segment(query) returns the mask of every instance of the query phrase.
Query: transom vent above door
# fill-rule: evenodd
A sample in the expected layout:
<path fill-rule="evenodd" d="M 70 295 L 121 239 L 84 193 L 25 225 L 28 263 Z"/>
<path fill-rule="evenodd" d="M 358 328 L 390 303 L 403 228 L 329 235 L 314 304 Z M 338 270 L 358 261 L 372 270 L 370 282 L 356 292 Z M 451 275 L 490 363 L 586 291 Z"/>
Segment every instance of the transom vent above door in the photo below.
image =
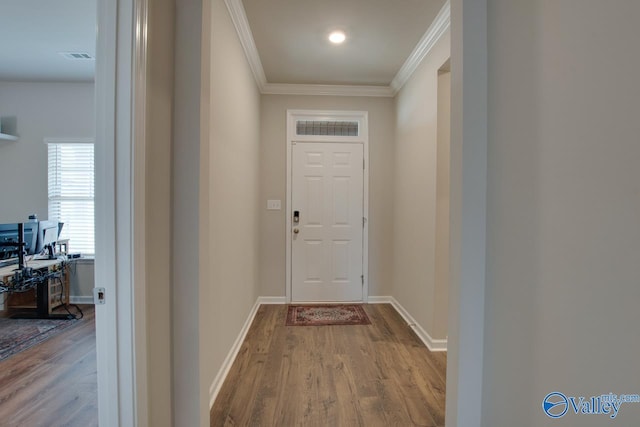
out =
<path fill-rule="evenodd" d="M 296 135 L 306 135 L 321 136 L 325 135 L 332 136 L 359 136 L 359 122 L 355 121 L 306 121 L 300 120 L 296 122 Z"/>

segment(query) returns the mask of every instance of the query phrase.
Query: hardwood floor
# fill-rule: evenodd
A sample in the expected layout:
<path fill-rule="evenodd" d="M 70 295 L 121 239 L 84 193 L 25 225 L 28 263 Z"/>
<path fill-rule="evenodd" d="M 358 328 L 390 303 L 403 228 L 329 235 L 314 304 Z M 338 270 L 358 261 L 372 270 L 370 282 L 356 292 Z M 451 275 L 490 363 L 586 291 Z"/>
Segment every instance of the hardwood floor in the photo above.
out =
<path fill-rule="evenodd" d="M 285 326 L 286 305 L 262 305 L 259 310 L 237 357 L 210 413 L 210 426 L 277 426 L 281 427 L 344 426 L 444 426 L 446 353 L 432 353 L 426 348 L 391 305 L 387 304 L 364 305 L 372 324 L 367 326 Z"/>
<path fill-rule="evenodd" d="M 271 305 L 261 307 L 211 411 L 211 426 L 368 426 L 444 426 L 446 353 L 430 353 L 390 305 L 364 305 L 373 325 L 357 326 L 285 327 L 286 307 Z M 85 319 L 49 340 L 0 363 L 0 425 L 9 427 L 26 426 L 97 426 L 96 366 L 94 312 L 92 306 L 84 306 Z"/>
<path fill-rule="evenodd" d="M 86 427 L 98 425 L 97 410 L 96 349 L 95 340 L 95 315 L 93 306 L 80 306 L 85 314 L 84 318 L 55 337 L 0 362 L 0 426 L 19 426 L 38 427 L 71 426 Z"/>

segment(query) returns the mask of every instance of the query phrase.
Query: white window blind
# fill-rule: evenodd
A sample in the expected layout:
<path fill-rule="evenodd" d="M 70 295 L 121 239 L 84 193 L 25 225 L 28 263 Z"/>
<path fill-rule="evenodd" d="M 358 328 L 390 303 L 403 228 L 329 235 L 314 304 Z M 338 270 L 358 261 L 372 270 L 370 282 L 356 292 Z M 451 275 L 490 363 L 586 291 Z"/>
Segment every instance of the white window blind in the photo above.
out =
<path fill-rule="evenodd" d="M 84 254 L 95 254 L 94 227 L 94 144 L 82 142 L 48 142 L 48 219 L 64 223 L 60 239 L 69 239 L 69 247 L 72 252 L 80 252 Z"/>

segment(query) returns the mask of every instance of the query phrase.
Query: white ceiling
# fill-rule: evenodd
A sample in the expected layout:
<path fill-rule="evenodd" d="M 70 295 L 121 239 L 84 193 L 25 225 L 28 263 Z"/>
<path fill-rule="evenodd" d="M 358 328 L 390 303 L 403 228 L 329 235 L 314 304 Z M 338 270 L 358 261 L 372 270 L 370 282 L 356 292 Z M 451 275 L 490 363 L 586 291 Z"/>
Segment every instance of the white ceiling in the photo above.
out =
<path fill-rule="evenodd" d="M 355 85 L 389 86 L 391 82 L 429 27 L 446 0 L 242 0 L 245 11 L 268 83 Z M 341 28 L 347 35 L 346 43 L 338 46 L 330 44 L 327 39 L 329 32 Z"/>
<path fill-rule="evenodd" d="M 230 4 L 244 9 L 256 49 L 253 60 L 262 66 L 267 84 L 344 85 L 389 87 L 407 59 L 412 53 L 444 4 L 446 0 L 225 0 Z M 0 81 L 94 81 L 95 60 L 70 60 L 63 57 L 59 52 L 86 52 L 95 58 L 96 12 L 96 0 L 0 0 Z M 335 29 L 345 30 L 348 40 L 340 46 L 331 45 L 327 40 L 328 33 Z"/>
<path fill-rule="evenodd" d="M 70 60 L 63 57 L 59 52 L 86 52 L 95 58 L 96 18 L 96 0 L 1 0 L 0 13 L 0 80 L 9 81 L 94 81 L 95 60 Z"/>

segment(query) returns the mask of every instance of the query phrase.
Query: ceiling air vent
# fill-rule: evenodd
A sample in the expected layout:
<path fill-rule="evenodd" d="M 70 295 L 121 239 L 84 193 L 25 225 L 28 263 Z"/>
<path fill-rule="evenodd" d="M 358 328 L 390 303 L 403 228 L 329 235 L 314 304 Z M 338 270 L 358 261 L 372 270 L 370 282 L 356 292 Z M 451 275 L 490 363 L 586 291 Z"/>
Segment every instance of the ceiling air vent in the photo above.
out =
<path fill-rule="evenodd" d="M 84 52 L 59 52 L 60 54 L 61 55 L 67 59 L 72 60 L 91 60 L 96 59 L 88 53 Z"/>

